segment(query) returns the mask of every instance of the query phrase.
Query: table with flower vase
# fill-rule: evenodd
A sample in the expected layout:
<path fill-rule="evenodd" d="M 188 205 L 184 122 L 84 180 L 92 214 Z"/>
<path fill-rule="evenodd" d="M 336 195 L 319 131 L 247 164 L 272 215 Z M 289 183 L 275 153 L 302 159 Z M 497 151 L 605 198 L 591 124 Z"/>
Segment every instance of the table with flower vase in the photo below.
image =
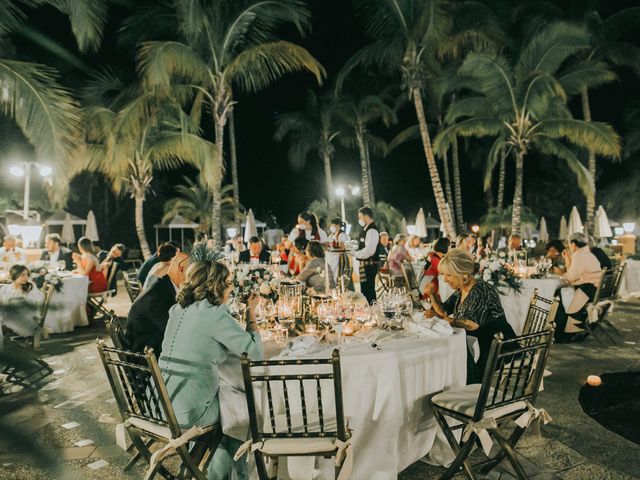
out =
<path fill-rule="evenodd" d="M 53 294 L 51 302 L 51 306 L 47 314 L 44 327 L 51 333 L 60 333 L 73 331 L 76 326 L 85 326 L 89 324 L 87 316 L 86 306 L 88 293 L 89 279 L 85 276 L 67 273 L 62 272 L 58 274 L 62 282 L 62 290 Z"/>
<path fill-rule="evenodd" d="M 558 277 L 536 279 L 528 278 L 522 279 L 522 288 L 517 292 L 505 286 L 500 287 L 500 299 L 508 322 L 512 327 L 516 334 L 521 334 L 524 326 L 529 306 L 533 293 L 537 289 L 540 296 L 550 299 L 554 297 L 556 290 L 566 284 L 562 278 Z M 442 300 L 444 301 L 454 292 L 444 280 L 443 275 L 439 275 L 439 290 Z M 563 303 L 566 307 L 570 302 L 570 298 L 573 292 L 573 288 L 563 289 Z"/>
<path fill-rule="evenodd" d="M 629 296 L 640 296 L 640 260 L 629 259 L 626 262 L 625 270 L 620 284 L 619 295 L 624 297 Z"/>
<path fill-rule="evenodd" d="M 418 311 L 412 321 L 406 323 L 405 331 L 388 331 L 376 328 L 365 328 L 351 336 L 340 339 L 333 336 L 321 342 L 315 337 L 305 335 L 291 339 L 283 350 L 283 342 L 277 343 L 264 336 L 265 356 L 280 359 L 309 358 L 328 358 L 336 347 L 340 349 L 341 361 L 343 400 L 346 420 L 352 432 L 351 442 L 354 456 L 352 478 L 377 480 L 396 478 L 398 473 L 422 458 L 432 463 L 445 465 L 453 461 L 453 455 L 429 408 L 429 397 L 444 389 L 466 385 L 467 340 L 464 330 L 452 328 L 443 320 L 425 320 Z M 291 457 L 279 462 L 278 478 L 290 479 L 333 478 L 334 468 L 331 460 L 309 457 Z M 234 377 L 223 368 L 220 372 L 221 381 L 220 398 L 224 432 L 240 437 L 247 432 L 246 425 L 238 430 L 240 420 L 224 422 L 225 415 L 239 419 L 247 415 L 233 407 L 239 398 L 230 391 L 243 388 L 239 384 L 234 386 L 226 379 Z M 293 418 L 301 416 L 301 405 L 298 388 L 288 387 L 290 398 L 289 406 Z M 322 399 L 325 411 L 333 411 L 333 396 Z M 308 397 L 305 404 L 309 415 L 317 401 Z M 284 405 L 275 404 L 276 415 L 284 413 Z M 262 395 L 266 409 L 266 395 Z"/>

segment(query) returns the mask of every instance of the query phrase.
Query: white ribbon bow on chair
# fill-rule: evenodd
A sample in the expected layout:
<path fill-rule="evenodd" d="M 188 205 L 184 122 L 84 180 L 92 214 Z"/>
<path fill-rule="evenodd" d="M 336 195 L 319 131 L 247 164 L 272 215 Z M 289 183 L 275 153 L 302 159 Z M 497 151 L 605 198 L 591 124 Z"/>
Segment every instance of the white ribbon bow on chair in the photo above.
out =
<path fill-rule="evenodd" d="M 166 458 L 176 453 L 176 449 L 190 442 L 194 438 L 198 437 L 206 433 L 212 429 L 212 427 L 205 427 L 193 426 L 179 437 L 172 439 L 164 446 L 152 454 L 150 461 L 149 471 L 154 470 L 157 464 L 162 462 Z"/>
<path fill-rule="evenodd" d="M 552 418 L 548 412 L 544 409 L 538 409 L 534 407 L 527 401 L 527 411 L 515 420 L 515 423 L 521 428 L 526 428 L 530 425 L 532 421 L 536 419 L 540 419 L 543 423 L 545 425 L 552 421 Z"/>
<path fill-rule="evenodd" d="M 475 422 L 471 422 L 466 425 L 463 431 L 462 440 L 464 442 L 468 441 L 474 432 L 478 437 L 482 446 L 484 453 L 488 456 L 493 445 L 493 441 L 488 431 L 488 430 L 497 428 L 496 418 L 488 417 Z"/>

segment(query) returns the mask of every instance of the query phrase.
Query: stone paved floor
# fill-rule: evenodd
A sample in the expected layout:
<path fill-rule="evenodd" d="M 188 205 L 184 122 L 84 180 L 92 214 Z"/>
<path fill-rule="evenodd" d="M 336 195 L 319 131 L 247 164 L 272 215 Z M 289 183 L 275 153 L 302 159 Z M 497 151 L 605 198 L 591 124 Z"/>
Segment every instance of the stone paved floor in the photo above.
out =
<path fill-rule="evenodd" d="M 98 325 L 75 330 L 72 334 L 54 335 L 43 344 L 43 358 L 57 370 L 56 379 L 39 397 L 38 401 L 27 404 L 10 414 L 9 421 L 27 435 L 32 436 L 38 445 L 34 450 L 44 449 L 60 462 L 57 471 L 36 468 L 34 458 L 21 454 L 0 435 L 0 479 L 38 480 L 43 479 L 140 479 L 144 476 L 142 468 L 135 468 L 128 474 L 121 472 L 129 457 L 115 444 L 114 423 L 119 417 L 95 349 L 95 338 L 105 335 L 104 329 Z M 605 429 L 583 413 L 577 399 L 579 389 L 589 374 L 640 369 L 640 300 L 618 304 L 611 318 L 623 336 L 614 342 L 600 333 L 601 342 L 591 337 L 581 345 L 553 345 L 548 366 L 553 375 L 545 379 L 545 389 L 539 398 L 539 405 L 549 411 L 555 420 L 538 432 L 529 433 L 520 444 L 518 452 L 526 469 L 533 479 L 600 480 L 627 480 L 640 479 L 640 447 Z M 442 473 L 442 469 L 418 462 L 398 475 L 401 480 L 436 479 Z M 126 315 L 128 302 L 121 288 L 121 294 L 110 302 L 120 315 Z M 513 480 L 510 467 L 502 465 L 487 478 Z M 84 439 L 93 440 L 93 445 L 79 447 L 73 444 Z M 89 466 L 102 459 L 108 463 L 94 471 Z M 61 426 L 76 421 L 80 426 L 67 430 Z"/>

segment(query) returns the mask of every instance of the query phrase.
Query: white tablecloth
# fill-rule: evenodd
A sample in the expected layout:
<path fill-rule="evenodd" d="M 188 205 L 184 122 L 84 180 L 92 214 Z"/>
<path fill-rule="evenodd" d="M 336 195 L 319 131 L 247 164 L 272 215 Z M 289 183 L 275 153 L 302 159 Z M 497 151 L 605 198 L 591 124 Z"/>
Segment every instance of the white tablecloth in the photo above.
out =
<path fill-rule="evenodd" d="M 523 286 L 519 293 L 505 287 L 501 288 L 503 292 L 500 296 L 501 302 L 504 309 L 507 320 L 514 330 L 517 335 L 521 334 L 524 326 L 528 309 L 534 291 L 537 287 L 539 295 L 549 299 L 552 299 L 556 290 L 565 283 L 559 278 L 547 278 L 543 279 L 522 279 Z M 444 281 L 441 275 L 439 281 L 439 291 L 443 301 L 452 294 L 452 290 Z"/>
<path fill-rule="evenodd" d="M 619 293 L 621 296 L 636 295 L 640 295 L 640 260 L 627 260 L 624 274 L 621 283 Z"/>
<path fill-rule="evenodd" d="M 396 478 L 398 473 L 428 454 L 433 462 L 446 465 L 454 458 L 428 406 L 429 396 L 448 387 L 465 385 L 466 379 L 466 337 L 463 330 L 455 329 L 453 335 L 440 338 L 417 338 L 417 334 L 398 334 L 382 333 L 393 338 L 376 340 L 381 350 L 373 348 L 371 342 L 340 345 L 344 409 L 349 427 L 354 431 L 351 440 L 354 450 L 354 466 L 351 479 L 387 480 Z M 279 467 L 279 478 L 311 478 L 314 470 L 314 459 L 296 457 L 289 459 L 285 468 Z M 336 345 L 313 345 L 301 358 L 329 357 Z M 321 478 L 331 478 L 332 470 L 330 461 L 315 466 L 322 470 Z M 292 401 L 291 408 L 294 415 L 300 403 Z M 327 408 L 329 398 L 322 403 Z M 290 393 L 297 389 L 289 389 Z"/>
<path fill-rule="evenodd" d="M 86 306 L 88 291 L 89 279 L 85 276 L 74 275 L 62 278 L 63 284 L 63 288 L 61 292 L 55 292 L 52 297 L 51 306 L 48 312 L 45 322 L 45 327 L 52 333 L 60 333 L 73 331 L 76 326 L 84 326 L 88 325 Z"/>

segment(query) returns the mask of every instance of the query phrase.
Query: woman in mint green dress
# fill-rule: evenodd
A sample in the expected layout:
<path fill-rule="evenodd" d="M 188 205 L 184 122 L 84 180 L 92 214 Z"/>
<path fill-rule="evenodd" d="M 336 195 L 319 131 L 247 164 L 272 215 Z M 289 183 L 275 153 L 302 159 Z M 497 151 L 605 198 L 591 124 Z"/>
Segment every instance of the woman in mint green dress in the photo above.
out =
<path fill-rule="evenodd" d="M 237 378 L 235 383 L 242 384 L 239 357 L 246 351 L 252 359 L 262 359 L 262 345 L 254 315 L 256 301 L 252 298 L 249 303 L 246 331 L 242 329 L 233 317 L 225 303 L 231 291 L 232 279 L 230 272 L 224 264 L 214 261 L 199 261 L 190 265 L 186 273 L 186 280 L 177 297 L 178 304 L 172 307 L 165 332 L 159 363 L 180 427 L 207 426 L 221 423 L 219 395 L 220 378 L 219 367 L 233 357 L 238 357 Z M 245 458 L 234 463 L 233 456 L 242 442 L 225 435 L 214 455 L 208 470 L 208 480 L 226 479 L 233 469 L 237 478 L 247 478 Z"/>

